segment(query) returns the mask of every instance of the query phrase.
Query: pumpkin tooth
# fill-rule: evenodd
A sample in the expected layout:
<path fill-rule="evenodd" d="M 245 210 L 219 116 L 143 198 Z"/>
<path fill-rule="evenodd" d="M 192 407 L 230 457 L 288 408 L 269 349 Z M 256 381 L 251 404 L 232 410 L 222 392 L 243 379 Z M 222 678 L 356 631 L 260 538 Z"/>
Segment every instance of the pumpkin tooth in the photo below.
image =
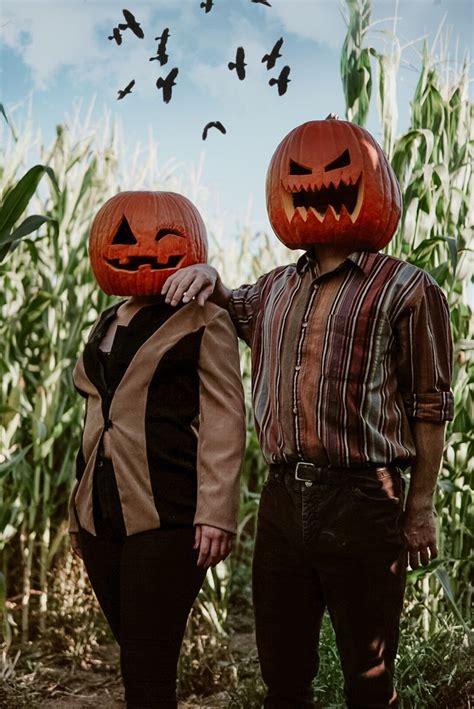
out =
<path fill-rule="evenodd" d="M 125 257 L 120 259 L 119 260 L 119 264 L 122 265 L 126 265 L 130 263 L 130 257 Z"/>
<path fill-rule="evenodd" d="M 339 221 L 340 217 L 339 213 L 338 215 L 337 213 L 333 206 L 330 203 L 329 208 L 333 214 L 336 221 Z M 327 210 L 326 213 L 327 215 Z"/>
<path fill-rule="evenodd" d="M 300 206 L 301 207 L 297 207 L 295 210 L 305 222 L 307 221 L 308 213 L 306 208 Z"/>
<path fill-rule="evenodd" d="M 346 207 L 344 203 L 343 205 L 342 203 L 340 213 L 340 218 L 339 216 L 340 221 L 344 221 L 347 220 L 348 217 L 352 220 L 351 216 Z"/>
<path fill-rule="evenodd" d="M 309 213 L 316 217 L 318 221 L 322 223 L 324 220 L 324 215 L 318 212 L 314 207 L 310 207 L 309 209 Z"/>

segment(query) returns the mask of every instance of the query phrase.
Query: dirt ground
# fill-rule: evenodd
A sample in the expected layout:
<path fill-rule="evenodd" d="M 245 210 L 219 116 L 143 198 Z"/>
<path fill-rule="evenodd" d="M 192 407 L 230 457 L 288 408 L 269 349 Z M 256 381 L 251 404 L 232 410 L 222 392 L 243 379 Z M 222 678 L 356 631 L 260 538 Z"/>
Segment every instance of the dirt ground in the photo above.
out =
<path fill-rule="evenodd" d="M 21 673 L 21 682 L 9 681 L 8 674 L 0 685 L 0 709 L 121 709 L 126 707 L 119 667 L 119 649 L 117 644 L 113 642 L 97 648 L 93 666 L 87 669 L 66 667 L 58 664 L 53 656 L 49 658 L 43 654 L 36 659 L 34 654 L 29 655 L 28 665 L 31 671 L 25 671 L 26 668 L 17 668 L 16 677 Z M 229 706 L 229 696 L 225 691 L 206 698 L 190 697 L 185 701 L 179 703 L 179 709 L 222 709 Z M 231 642 L 232 652 L 238 655 L 256 655 L 255 641 L 253 633 L 240 633 L 235 635 Z"/>

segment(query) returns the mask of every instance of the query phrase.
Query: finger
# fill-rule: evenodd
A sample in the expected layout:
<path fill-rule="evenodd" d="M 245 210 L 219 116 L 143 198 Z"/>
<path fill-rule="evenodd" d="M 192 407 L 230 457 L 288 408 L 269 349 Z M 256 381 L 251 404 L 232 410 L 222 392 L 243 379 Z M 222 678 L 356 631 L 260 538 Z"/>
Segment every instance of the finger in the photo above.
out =
<path fill-rule="evenodd" d="M 438 550 L 436 542 L 433 542 L 429 544 L 428 547 L 430 551 L 430 555 L 431 559 L 433 559 L 437 558 L 438 554 Z"/>
<path fill-rule="evenodd" d="M 193 549 L 198 549 L 200 545 L 202 531 L 200 526 L 198 524 L 195 529 L 195 539 Z"/>
<path fill-rule="evenodd" d="M 183 274 L 180 270 L 175 273 L 172 273 L 171 276 L 168 276 L 161 289 L 161 295 L 170 296 L 170 294 L 174 293 L 179 282 L 183 276 Z M 164 299 L 167 300 L 167 298 Z"/>
<path fill-rule="evenodd" d="M 409 560 L 410 566 L 412 570 L 419 568 L 418 551 L 410 551 L 409 554 Z"/>
<path fill-rule="evenodd" d="M 193 281 L 191 282 L 183 295 L 183 302 L 188 302 L 197 296 L 201 291 L 205 285 L 208 279 L 201 275 L 202 274 L 197 274 Z"/>
<path fill-rule="evenodd" d="M 423 548 L 425 549 L 420 550 L 420 559 L 421 563 L 424 567 L 428 565 L 430 560 L 427 548 Z"/>
<path fill-rule="evenodd" d="M 213 538 L 211 543 L 209 556 L 205 565 L 206 568 L 209 568 L 209 566 L 214 566 L 221 560 L 220 555 L 220 550 L 221 540 L 220 535 L 219 537 Z"/>
<path fill-rule="evenodd" d="M 181 301 L 186 302 L 192 301 L 193 293 L 196 289 L 196 278 L 199 279 L 199 276 L 195 277 L 193 273 L 188 273 L 190 274 L 185 274 L 179 282 L 176 288 L 171 300 L 171 304 L 174 305 Z M 201 288 L 198 286 L 197 291 Z"/>
<path fill-rule="evenodd" d="M 191 275 L 182 271 L 175 274 L 169 277 L 171 281 L 168 288 L 165 298 L 165 302 L 170 303 L 173 305 L 179 302 L 188 285 L 190 285 L 192 279 Z"/>
<path fill-rule="evenodd" d="M 214 286 L 210 285 L 205 288 L 199 293 L 196 298 L 198 303 L 198 305 L 203 306 L 212 294 L 214 290 Z"/>
<path fill-rule="evenodd" d="M 171 284 L 173 282 L 174 274 L 171 275 L 173 276 L 169 276 L 166 280 L 162 287 L 161 292 L 162 295 L 166 295 Z"/>
<path fill-rule="evenodd" d="M 207 561 L 210 548 L 211 544 L 211 540 L 209 538 L 206 534 L 202 534 L 201 537 L 199 551 L 199 555 L 197 563 L 198 566 L 204 566 L 207 568 L 205 565 Z"/>
<path fill-rule="evenodd" d="M 187 278 L 182 278 L 171 285 L 165 300 L 173 306 L 179 303 L 188 285 Z"/>
<path fill-rule="evenodd" d="M 233 537 L 229 537 L 227 543 L 227 552 L 226 556 L 230 554 L 232 552 L 234 543 Z"/>
<path fill-rule="evenodd" d="M 220 560 L 224 560 L 229 554 L 231 549 L 230 546 L 230 542 L 229 538 L 225 538 L 221 541 L 219 554 Z"/>

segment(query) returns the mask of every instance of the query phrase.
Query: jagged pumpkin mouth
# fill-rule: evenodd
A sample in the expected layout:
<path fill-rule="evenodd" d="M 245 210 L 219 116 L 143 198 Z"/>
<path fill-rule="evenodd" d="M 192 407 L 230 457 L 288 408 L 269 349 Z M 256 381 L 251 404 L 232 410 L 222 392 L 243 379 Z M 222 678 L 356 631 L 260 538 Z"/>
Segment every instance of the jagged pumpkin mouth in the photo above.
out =
<path fill-rule="evenodd" d="M 123 270 L 131 272 L 138 271 L 149 270 L 153 271 L 166 269 L 177 268 L 184 259 L 184 255 L 170 255 L 166 262 L 159 262 L 156 256 L 127 256 L 122 258 L 110 259 L 106 259 L 109 265 L 118 270 Z"/>
<path fill-rule="evenodd" d="M 329 212 L 337 222 L 348 218 L 354 224 L 360 211 L 362 200 L 363 187 L 361 173 L 355 180 L 350 177 L 346 180 L 340 179 L 336 184 L 332 181 L 327 185 L 318 186 L 314 184 L 298 184 L 292 181 L 291 185 L 285 185 L 284 202 L 285 212 L 290 223 L 298 214 L 305 222 L 310 218 L 315 218 L 322 224 Z"/>

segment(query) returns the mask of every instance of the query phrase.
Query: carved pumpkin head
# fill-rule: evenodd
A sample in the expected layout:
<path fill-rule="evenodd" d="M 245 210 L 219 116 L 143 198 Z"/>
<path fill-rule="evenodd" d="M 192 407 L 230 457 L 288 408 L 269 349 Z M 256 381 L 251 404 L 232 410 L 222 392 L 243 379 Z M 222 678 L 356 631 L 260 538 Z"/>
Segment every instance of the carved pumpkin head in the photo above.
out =
<path fill-rule="evenodd" d="M 328 243 L 352 247 L 356 250 L 376 251 L 384 247 L 393 236 L 400 216 L 401 196 L 397 179 L 381 148 L 367 130 L 350 122 L 331 118 L 324 120 L 307 122 L 291 131 L 278 146 L 271 160 L 267 175 L 266 192 L 269 217 L 276 235 L 289 248 L 303 248 L 316 243 Z"/>
<path fill-rule="evenodd" d="M 158 295 L 166 279 L 177 270 L 186 266 L 207 262 L 207 241 L 205 225 L 197 209 L 186 197 L 173 192 L 129 191 L 120 193 L 108 200 L 101 208 L 94 219 L 89 240 L 89 252 L 93 273 L 99 285 L 107 294 L 122 295 Z"/>

